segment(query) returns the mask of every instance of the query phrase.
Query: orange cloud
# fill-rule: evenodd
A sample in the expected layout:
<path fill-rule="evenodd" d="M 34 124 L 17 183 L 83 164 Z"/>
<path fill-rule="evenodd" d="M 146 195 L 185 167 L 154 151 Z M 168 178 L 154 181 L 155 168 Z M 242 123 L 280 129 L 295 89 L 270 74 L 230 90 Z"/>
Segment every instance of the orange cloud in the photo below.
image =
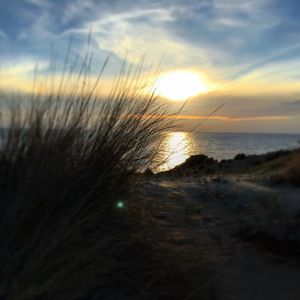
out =
<path fill-rule="evenodd" d="M 238 121 L 267 121 L 282 120 L 291 119 L 291 117 L 289 116 L 278 115 L 276 116 L 241 116 L 237 117 L 225 116 L 212 116 L 208 118 L 207 116 L 195 115 L 175 115 L 169 114 L 171 115 L 162 115 L 164 116 L 156 115 L 148 115 L 143 117 L 146 118 L 162 118 L 178 120 L 201 120 L 208 119 L 225 121 L 229 121 L 233 122 Z"/>

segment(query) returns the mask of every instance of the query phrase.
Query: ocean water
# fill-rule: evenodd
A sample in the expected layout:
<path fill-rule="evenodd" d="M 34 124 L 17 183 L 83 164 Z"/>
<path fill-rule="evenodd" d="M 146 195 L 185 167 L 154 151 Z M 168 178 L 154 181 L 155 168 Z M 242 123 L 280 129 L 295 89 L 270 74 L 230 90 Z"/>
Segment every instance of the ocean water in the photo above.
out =
<path fill-rule="evenodd" d="M 269 134 L 247 133 L 209 133 L 169 132 L 161 145 L 161 154 L 156 165 L 152 167 L 155 172 L 159 172 L 169 170 L 182 163 L 192 155 L 203 154 L 218 160 L 234 158 L 238 153 L 251 154 L 260 154 L 280 150 L 300 148 L 300 134 Z M 0 146 L 5 129 L 0 128 Z"/>
<path fill-rule="evenodd" d="M 170 169 L 184 162 L 189 156 L 197 154 L 204 154 L 218 160 L 234 158 L 238 153 L 253 154 L 260 154 L 285 149 L 291 149 L 300 148 L 300 134 L 268 134 L 246 133 L 199 133 L 177 132 L 170 132 L 162 144 L 161 149 L 163 153 L 160 159 L 160 165 L 156 167 L 156 171 L 162 171 Z"/>

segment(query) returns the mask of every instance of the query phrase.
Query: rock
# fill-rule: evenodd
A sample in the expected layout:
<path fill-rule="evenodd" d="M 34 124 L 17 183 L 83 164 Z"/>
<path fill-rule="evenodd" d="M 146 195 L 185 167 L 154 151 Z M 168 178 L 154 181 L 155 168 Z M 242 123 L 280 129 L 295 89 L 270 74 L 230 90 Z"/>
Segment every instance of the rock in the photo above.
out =
<path fill-rule="evenodd" d="M 218 162 L 214 159 L 202 154 L 198 155 L 194 155 L 187 159 L 184 163 L 185 166 L 189 166 L 191 167 L 201 165 L 212 165 L 217 163 Z"/>
<path fill-rule="evenodd" d="M 246 159 L 247 156 L 243 153 L 239 153 L 241 154 L 237 154 L 234 159 L 235 160 L 242 160 Z"/>

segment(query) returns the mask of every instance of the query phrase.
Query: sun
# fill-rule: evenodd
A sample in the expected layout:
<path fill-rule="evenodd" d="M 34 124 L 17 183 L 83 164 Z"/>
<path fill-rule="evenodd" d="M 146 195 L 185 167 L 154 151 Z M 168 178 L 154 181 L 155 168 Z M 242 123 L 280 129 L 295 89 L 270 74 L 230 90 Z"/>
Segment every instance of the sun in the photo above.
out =
<path fill-rule="evenodd" d="M 162 74 L 155 82 L 155 92 L 156 94 L 167 98 L 176 101 L 180 101 L 185 100 L 196 95 L 208 92 L 209 88 L 203 75 L 199 73 L 191 71 L 173 71 L 175 72 L 170 72 Z"/>

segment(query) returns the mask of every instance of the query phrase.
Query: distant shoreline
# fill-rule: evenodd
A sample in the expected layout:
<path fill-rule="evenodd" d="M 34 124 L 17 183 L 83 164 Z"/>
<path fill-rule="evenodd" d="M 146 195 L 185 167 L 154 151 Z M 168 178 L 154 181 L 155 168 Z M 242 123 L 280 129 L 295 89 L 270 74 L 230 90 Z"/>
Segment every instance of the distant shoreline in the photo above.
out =
<path fill-rule="evenodd" d="M 281 150 L 269 152 L 262 154 L 253 154 L 247 155 L 243 153 L 237 154 L 233 159 L 228 159 L 218 160 L 212 157 L 202 154 L 190 156 L 185 162 L 169 170 L 157 173 L 156 176 L 169 175 L 183 176 L 188 175 L 221 175 L 253 172 L 258 170 L 263 171 L 275 171 L 267 169 L 268 165 L 276 164 L 276 172 L 284 168 L 286 163 L 295 157 L 300 156 L 300 145 L 298 148 L 289 150 Z"/>
<path fill-rule="evenodd" d="M 161 161 L 161 165 L 155 169 L 155 172 L 167 171 L 179 165 L 191 156 L 202 154 L 213 158 L 218 161 L 232 159 L 238 154 L 243 153 L 246 155 L 258 155 L 281 150 L 292 150 L 300 147 L 300 134 L 283 134 L 241 133 L 226 133 L 192 132 L 184 132 L 174 131 L 166 134 L 166 138 L 162 144 L 161 148 L 163 155 Z"/>
<path fill-rule="evenodd" d="M 189 133 L 194 134 L 194 133 L 197 134 L 219 134 L 249 134 L 268 135 L 293 135 L 300 136 L 300 132 L 241 132 L 231 131 L 233 132 L 227 131 L 224 132 L 220 131 L 202 131 L 200 130 L 194 131 L 179 129 L 175 130 L 175 129 L 171 131 L 168 132 L 183 132 L 189 134 Z"/>

